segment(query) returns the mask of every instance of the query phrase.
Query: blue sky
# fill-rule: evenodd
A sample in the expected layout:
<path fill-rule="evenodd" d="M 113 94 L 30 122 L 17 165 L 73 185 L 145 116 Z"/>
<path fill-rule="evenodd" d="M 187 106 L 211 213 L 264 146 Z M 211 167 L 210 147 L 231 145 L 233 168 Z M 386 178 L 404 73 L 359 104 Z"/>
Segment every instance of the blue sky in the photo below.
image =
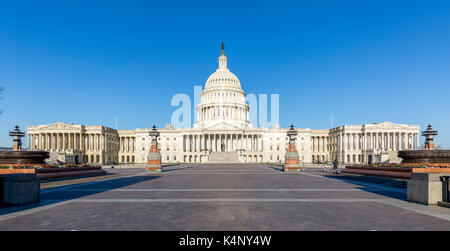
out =
<path fill-rule="evenodd" d="M 330 114 L 333 113 L 333 126 L 387 121 L 420 125 L 423 129 L 429 122 L 440 131 L 435 143 L 450 148 L 450 1 L 344 1 L 76 1 L 17 1 L 0 2 L 0 84 L 5 90 L 0 101 L 0 146 L 10 146 L 11 142 L 8 132 L 18 123 L 21 127 L 58 122 L 115 127 L 115 116 L 118 116 L 118 129 L 149 128 L 155 123 L 159 128 L 170 122 L 171 115 L 177 108 L 170 105 L 172 95 L 185 92 L 193 97 L 194 85 L 203 85 L 209 75 L 215 71 L 220 50 L 220 42 L 224 40 L 231 70 L 237 75 L 246 94 L 280 94 L 280 124 L 287 128 L 292 122 L 297 127 L 319 129 L 330 128 Z"/>

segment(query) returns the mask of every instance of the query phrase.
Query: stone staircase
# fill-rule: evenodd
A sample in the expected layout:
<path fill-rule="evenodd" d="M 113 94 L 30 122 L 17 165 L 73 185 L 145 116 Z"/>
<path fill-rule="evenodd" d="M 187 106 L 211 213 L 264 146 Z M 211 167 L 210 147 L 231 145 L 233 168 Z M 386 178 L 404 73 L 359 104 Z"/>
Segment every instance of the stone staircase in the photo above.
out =
<path fill-rule="evenodd" d="M 212 152 L 209 154 L 208 163 L 240 163 L 238 156 L 236 152 Z"/>

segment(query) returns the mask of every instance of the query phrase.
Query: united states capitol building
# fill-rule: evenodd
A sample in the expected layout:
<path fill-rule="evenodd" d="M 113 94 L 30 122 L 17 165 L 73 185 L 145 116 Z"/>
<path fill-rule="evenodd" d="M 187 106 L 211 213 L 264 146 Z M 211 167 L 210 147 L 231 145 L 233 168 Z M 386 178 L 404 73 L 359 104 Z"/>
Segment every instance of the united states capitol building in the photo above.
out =
<path fill-rule="evenodd" d="M 218 162 L 244 162 L 248 163 L 283 162 L 288 144 L 287 129 L 276 126 L 269 128 L 258 128 L 249 123 L 249 107 L 246 101 L 246 96 L 237 77 L 228 69 L 226 57 L 222 46 L 218 69 L 208 78 L 202 91 L 200 104 L 196 106 L 197 119 L 192 128 L 175 129 L 171 124 L 159 129 L 160 135 L 158 141 L 163 163 L 174 163 L 178 162 L 195 163 Z M 298 133 L 296 144 L 301 164 L 329 163 L 336 159 L 341 163 L 353 163 L 398 162 L 397 150 L 414 149 L 419 147 L 419 126 L 384 122 L 359 125 L 345 125 L 329 129 L 296 128 Z M 27 132 L 29 150 L 45 150 L 50 152 L 52 158 L 65 162 L 97 164 L 125 163 L 130 164 L 146 163 L 151 141 L 149 134 L 151 128 L 140 128 L 133 130 L 118 130 L 103 126 L 89 126 L 64 123 L 56 123 L 48 125 L 27 126 Z"/>

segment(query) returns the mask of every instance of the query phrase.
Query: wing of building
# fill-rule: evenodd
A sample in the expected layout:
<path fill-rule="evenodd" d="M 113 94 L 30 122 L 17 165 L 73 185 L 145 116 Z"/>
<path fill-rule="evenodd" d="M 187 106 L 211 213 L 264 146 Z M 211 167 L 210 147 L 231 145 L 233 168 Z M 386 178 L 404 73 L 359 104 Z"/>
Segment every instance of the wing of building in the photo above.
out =
<path fill-rule="evenodd" d="M 160 129 L 159 146 L 164 163 L 188 162 L 193 163 L 216 162 L 283 162 L 288 144 L 287 129 L 276 126 L 269 128 L 258 128 L 249 123 L 249 107 L 246 103 L 246 95 L 242 89 L 239 79 L 228 69 L 226 57 L 222 46 L 222 52 L 219 58 L 219 65 L 216 71 L 210 75 L 201 94 L 201 103 L 196 107 L 197 119 L 192 128 L 176 129 L 169 125 Z M 344 163 L 398 162 L 397 150 L 419 148 L 419 125 L 396 124 L 389 122 L 362 125 L 345 125 L 330 129 L 314 130 L 307 128 L 297 129 L 298 135 L 296 143 L 301 163 L 329 163 L 335 160 Z M 67 162 L 104 164 L 117 163 L 146 163 L 151 141 L 149 135 L 151 128 L 128 130 L 117 130 L 104 126 L 91 126 L 57 123 L 49 125 L 27 126 L 29 150 L 45 150 L 51 152 L 51 159 Z"/>

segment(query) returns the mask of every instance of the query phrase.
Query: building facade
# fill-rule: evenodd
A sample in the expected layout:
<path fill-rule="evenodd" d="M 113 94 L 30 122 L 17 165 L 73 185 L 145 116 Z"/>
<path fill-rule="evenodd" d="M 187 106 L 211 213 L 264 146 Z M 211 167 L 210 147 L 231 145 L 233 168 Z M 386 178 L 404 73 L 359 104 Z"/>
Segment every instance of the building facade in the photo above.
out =
<path fill-rule="evenodd" d="M 219 65 L 216 71 L 208 78 L 202 91 L 200 104 L 196 107 L 197 119 L 192 128 L 176 129 L 171 125 L 159 129 L 160 135 L 158 141 L 163 163 L 206 163 L 211 153 L 224 152 L 236 154 L 239 161 L 249 163 L 275 162 L 282 163 L 288 146 L 287 129 L 276 125 L 271 128 L 256 128 L 249 121 L 249 107 L 246 101 L 246 95 L 242 89 L 239 79 L 228 69 L 226 56 L 222 45 L 222 52 L 219 58 Z M 384 122 L 361 125 L 345 125 L 330 129 L 314 130 L 307 128 L 296 129 L 298 133 L 296 144 L 301 164 L 318 163 L 329 163 L 336 160 L 342 163 L 369 163 L 389 161 L 394 162 L 398 161 L 396 154 L 398 150 L 419 148 L 419 126 Z M 103 126 L 91 126 L 57 123 L 49 125 L 27 126 L 29 150 L 45 150 L 60 156 L 71 156 L 72 161 L 78 163 L 102 164 L 119 163 L 146 163 L 151 141 L 149 134 L 151 128 L 128 130 L 117 130 Z"/>

